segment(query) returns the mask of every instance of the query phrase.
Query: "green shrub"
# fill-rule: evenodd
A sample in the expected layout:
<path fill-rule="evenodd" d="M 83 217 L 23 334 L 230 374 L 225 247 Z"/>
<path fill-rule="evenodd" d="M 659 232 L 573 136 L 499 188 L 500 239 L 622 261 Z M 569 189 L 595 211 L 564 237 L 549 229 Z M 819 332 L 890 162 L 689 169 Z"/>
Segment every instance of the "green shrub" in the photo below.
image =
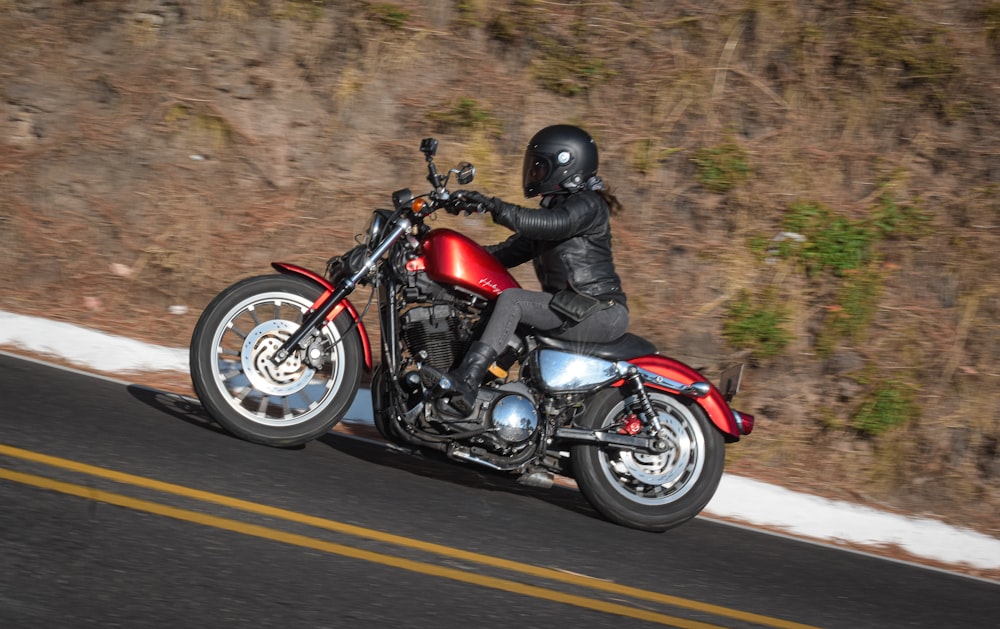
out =
<path fill-rule="evenodd" d="M 698 169 L 697 179 L 702 186 L 711 192 L 720 193 L 725 193 L 748 178 L 750 171 L 746 151 L 732 142 L 715 147 L 706 147 L 696 150 L 692 159 Z"/>
<path fill-rule="evenodd" d="M 883 284 L 883 277 L 877 266 L 876 262 L 863 269 L 847 274 L 841 283 L 838 292 L 835 305 L 829 309 L 817 342 L 817 350 L 820 355 L 827 355 L 834 350 L 838 340 L 847 338 L 859 343 L 865 340 L 868 328 L 877 312 Z"/>
<path fill-rule="evenodd" d="M 791 204 L 783 222 L 784 229 L 803 235 L 806 240 L 800 244 L 790 241 L 778 253 L 787 256 L 798 255 L 803 261 L 810 276 L 814 276 L 824 271 L 829 271 L 838 276 L 843 276 L 846 272 L 866 266 L 873 258 L 873 246 L 879 234 L 865 221 L 853 221 L 846 217 L 834 213 L 826 206 L 815 201 Z"/>
<path fill-rule="evenodd" d="M 642 174 L 645 175 L 652 171 L 656 166 L 672 155 L 683 149 L 673 147 L 659 148 L 653 138 L 643 138 L 634 143 L 633 148 L 632 165 L 633 169 Z"/>
<path fill-rule="evenodd" d="M 587 51 L 575 46 L 571 46 L 548 39 L 539 42 L 539 50 L 532 65 L 533 76 L 546 89 L 563 96 L 574 96 L 587 91 L 609 78 L 612 73 L 605 65 L 601 58 L 588 55 Z"/>
<path fill-rule="evenodd" d="M 898 204 L 890 190 L 886 190 L 879 198 L 877 204 L 871 211 L 871 225 L 885 238 L 896 236 L 917 236 L 922 235 L 926 232 L 930 218 L 920 207 L 908 204 Z"/>
<path fill-rule="evenodd" d="M 394 30 L 398 30 L 402 28 L 411 15 L 404 9 L 392 3 L 376 3 L 368 6 L 368 13 L 374 19 L 384 24 Z"/>
<path fill-rule="evenodd" d="M 868 71 L 879 70 L 902 70 L 900 81 L 938 82 L 954 75 L 957 71 L 954 52 L 945 40 L 946 29 L 939 25 L 918 20 L 903 12 L 906 3 L 873 1 L 859 4 L 847 22 L 849 30 L 845 48 L 847 60 Z"/>
<path fill-rule="evenodd" d="M 319 20 L 323 14 L 323 10 L 330 2 L 330 0 L 284 0 L 284 2 L 275 3 L 272 8 L 272 16 L 279 18 L 299 19 L 313 22 Z"/>
<path fill-rule="evenodd" d="M 436 126 L 439 132 L 457 129 L 484 129 L 498 136 L 502 131 L 502 122 L 474 99 L 469 97 L 460 97 L 443 106 L 428 113 L 428 117 Z"/>
<path fill-rule="evenodd" d="M 890 191 L 885 191 L 871 210 L 868 218 L 855 220 L 834 212 L 822 203 L 811 201 L 792 203 L 783 219 L 783 229 L 804 236 L 804 242 L 787 239 L 778 244 L 776 254 L 784 258 L 801 258 L 810 276 L 815 276 L 827 270 L 840 278 L 853 271 L 867 267 L 876 259 L 876 245 L 887 238 L 902 236 L 919 236 L 925 232 L 929 218 L 920 208 L 909 204 L 898 204 Z"/>
<path fill-rule="evenodd" d="M 851 420 L 851 426 L 856 430 L 865 435 L 874 437 L 883 434 L 894 426 L 903 425 L 917 414 L 918 409 L 909 392 L 903 384 L 893 380 L 884 380 L 879 382 L 863 403 L 858 411 Z"/>
<path fill-rule="evenodd" d="M 782 327 L 787 319 L 785 312 L 775 303 L 775 299 L 769 295 L 760 300 L 755 300 L 749 291 L 743 291 L 740 296 L 729 304 L 723 326 L 723 336 L 734 347 L 751 350 L 756 357 L 763 358 L 773 357 L 781 354 L 792 339 L 792 334 Z"/>

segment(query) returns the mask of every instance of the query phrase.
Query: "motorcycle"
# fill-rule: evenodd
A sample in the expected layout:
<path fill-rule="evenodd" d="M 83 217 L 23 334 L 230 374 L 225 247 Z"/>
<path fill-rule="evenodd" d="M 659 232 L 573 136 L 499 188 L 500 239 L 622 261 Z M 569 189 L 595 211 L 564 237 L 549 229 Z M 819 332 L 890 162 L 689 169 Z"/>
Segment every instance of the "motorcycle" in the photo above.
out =
<path fill-rule="evenodd" d="M 521 329 L 485 375 L 471 416 L 460 418 L 439 411 L 435 403 L 440 383 L 426 374 L 448 372 L 458 364 L 488 318 L 499 293 L 520 284 L 487 250 L 453 229 L 428 227 L 427 219 L 441 209 L 458 215 L 462 196 L 447 189 L 453 175 L 461 187 L 472 182 L 476 169 L 466 161 L 442 174 L 434 164 L 438 141 L 429 137 L 420 143 L 432 190 L 417 197 L 406 188 L 392 194 L 393 209 L 374 209 L 360 245 L 328 262 L 326 276 L 289 263 L 271 263 L 277 274 L 247 278 L 225 289 L 207 305 L 195 327 L 189 352 L 194 389 L 210 416 L 234 436 L 278 448 L 302 444 L 325 434 L 344 416 L 358 392 L 364 370 L 370 373 L 374 425 L 383 438 L 398 448 L 437 450 L 452 459 L 519 475 L 525 483 L 548 486 L 556 474 L 574 478 L 583 496 L 608 520 L 636 529 L 660 531 L 682 524 L 697 515 L 714 495 L 724 469 L 724 445 L 751 433 L 755 418 L 728 405 L 740 386 L 742 364 L 724 371 L 720 389 L 684 363 L 659 354 L 650 341 L 631 333 L 605 344 L 563 341 L 541 330 Z M 377 305 L 381 359 L 377 366 L 363 317 L 374 301 Z M 348 298 L 361 285 L 372 289 L 362 314 Z"/>

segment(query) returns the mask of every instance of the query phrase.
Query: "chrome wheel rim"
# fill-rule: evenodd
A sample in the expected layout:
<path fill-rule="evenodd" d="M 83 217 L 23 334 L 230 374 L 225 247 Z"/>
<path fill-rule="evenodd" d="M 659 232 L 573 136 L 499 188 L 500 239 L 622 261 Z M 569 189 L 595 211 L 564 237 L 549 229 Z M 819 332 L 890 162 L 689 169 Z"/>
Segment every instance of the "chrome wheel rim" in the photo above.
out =
<path fill-rule="evenodd" d="M 653 394 L 651 398 L 663 429 L 658 437 L 665 439 L 668 444 L 667 450 L 662 453 L 637 452 L 602 448 L 599 453 L 602 471 L 614 490 L 631 501 L 645 505 L 662 505 L 678 500 L 693 488 L 704 467 L 706 454 L 705 437 L 694 415 L 683 405 L 665 396 Z M 623 403 L 616 407 L 609 416 L 613 421 L 628 412 Z"/>
<path fill-rule="evenodd" d="M 331 401 L 344 380 L 345 351 L 339 331 L 330 323 L 323 329 L 324 347 L 331 348 L 321 369 L 313 369 L 304 360 L 304 350 L 294 351 L 282 365 L 276 366 L 269 360 L 287 338 L 298 328 L 311 304 L 310 300 L 292 293 L 276 291 L 255 295 L 238 303 L 226 313 L 213 338 L 214 358 L 212 362 L 212 376 L 227 403 L 242 416 L 258 424 L 275 427 L 286 427 L 308 421 L 322 411 Z"/>

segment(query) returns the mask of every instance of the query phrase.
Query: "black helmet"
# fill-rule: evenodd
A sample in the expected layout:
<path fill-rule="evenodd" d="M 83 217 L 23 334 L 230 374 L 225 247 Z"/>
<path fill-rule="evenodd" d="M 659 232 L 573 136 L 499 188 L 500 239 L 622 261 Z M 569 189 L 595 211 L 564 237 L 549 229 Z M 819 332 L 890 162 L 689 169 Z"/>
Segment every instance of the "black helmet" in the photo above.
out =
<path fill-rule="evenodd" d="M 598 167 L 598 152 L 596 144 L 589 134 L 576 126 L 566 125 L 553 125 L 545 128 L 535 134 L 528 144 L 525 155 L 523 169 L 523 181 L 525 197 L 529 198 L 563 192 L 571 193 L 582 189 L 589 179 L 596 174 Z"/>

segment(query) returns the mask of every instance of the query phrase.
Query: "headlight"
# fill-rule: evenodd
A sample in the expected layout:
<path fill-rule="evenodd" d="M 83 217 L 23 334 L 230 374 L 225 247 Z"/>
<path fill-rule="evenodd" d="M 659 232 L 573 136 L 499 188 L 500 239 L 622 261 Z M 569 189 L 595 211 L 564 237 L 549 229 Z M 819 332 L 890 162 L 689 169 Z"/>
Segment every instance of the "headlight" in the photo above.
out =
<path fill-rule="evenodd" d="M 365 245 L 370 250 L 376 246 L 384 235 L 387 224 L 392 213 L 391 211 L 378 209 L 373 212 L 367 227 Z"/>

